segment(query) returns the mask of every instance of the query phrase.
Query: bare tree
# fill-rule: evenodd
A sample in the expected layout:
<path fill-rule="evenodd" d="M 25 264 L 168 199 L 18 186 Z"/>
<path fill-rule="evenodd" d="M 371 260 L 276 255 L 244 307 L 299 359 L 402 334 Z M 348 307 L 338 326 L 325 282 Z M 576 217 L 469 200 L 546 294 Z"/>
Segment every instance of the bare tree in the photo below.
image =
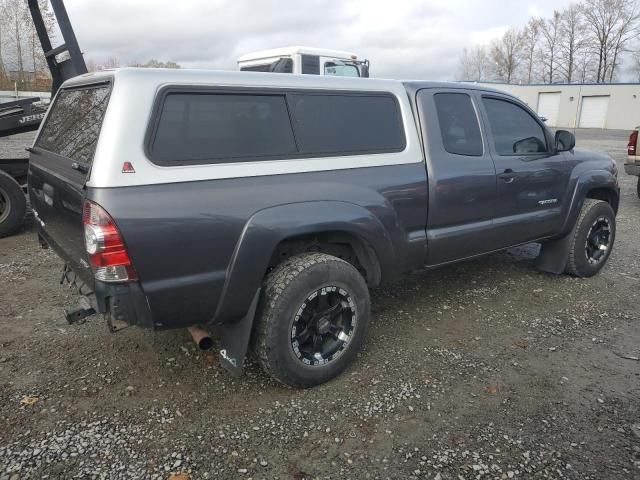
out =
<path fill-rule="evenodd" d="M 500 39 L 492 41 L 491 48 L 491 59 L 494 61 L 496 77 L 501 80 L 507 83 L 511 83 L 514 79 L 516 71 L 522 60 L 521 54 L 522 50 L 522 39 L 520 34 L 515 28 L 510 28 Z"/>
<path fill-rule="evenodd" d="M 541 28 L 542 36 L 542 40 L 541 59 L 545 69 L 544 78 L 549 83 L 553 83 L 556 73 L 556 66 L 559 46 L 562 40 L 561 33 L 561 15 L 559 11 L 554 10 L 552 17 L 544 21 Z"/>
<path fill-rule="evenodd" d="M 596 82 L 612 81 L 615 75 L 620 55 L 625 49 L 629 41 L 637 35 L 637 31 L 639 15 L 635 0 L 585 0 L 585 19 L 592 36 L 598 61 L 596 77 Z"/>
<path fill-rule="evenodd" d="M 487 73 L 489 66 L 489 60 L 485 46 L 480 45 L 475 47 L 472 51 L 472 56 L 473 66 L 475 71 L 475 75 L 478 80 L 486 80 Z"/>
<path fill-rule="evenodd" d="M 628 60 L 630 66 L 624 71 L 632 72 L 637 61 L 630 46 L 640 37 L 640 0 L 583 0 L 568 6 L 563 11 L 554 10 L 552 15 L 546 19 L 531 17 L 519 35 L 516 29 L 511 29 L 501 38 L 492 42 L 489 51 L 490 63 L 495 77 L 503 81 L 512 82 L 518 77 L 530 83 L 540 78 L 547 83 L 553 83 L 560 80 L 569 83 L 577 80 L 602 83 L 614 81 L 622 63 Z M 481 51 L 481 47 L 465 48 L 461 57 L 461 71 L 463 78 L 483 78 L 489 68 L 482 62 L 477 62 L 474 53 Z M 480 71 L 472 72 L 480 64 Z"/>
<path fill-rule="evenodd" d="M 640 82 L 640 51 L 635 51 L 631 56 L 630 60 L 630 64 L 627 69 L 627 70 L 633 77 L 636 82 Z"/>
<path fill-rule="evenodd" d="M 621 7 L 623 10 L 623 14 L 614 32 L 612 47 L 611 63 L 608 68 L 608 81 L 612 82 L 618 66 L 619 66 L 621 53 L 626 52 L 629 42 L 633 39 L 637 38 L 638 34 L 638 23 L 640 16 L 637 5 L 635 1 L 629 2 L 621 2 Z"/>
<path fill-rule="evenodd" d="M 99 70 L 99 66 L 95 60 L 90 58 L 88 58 L 85 63 L 86 63 L 87 68 L 88 72 L 95 72 Z"/>
<path fill-rule="evenodd" d="M 98 62 L 93 59 L 86 59 L 87 70 L 90 72 L 113 69 L 120 67 L 120 60 L 115 56 L 109 56 L 102 62 Z"/>
<path fill-rule="evenodd" d="M 120 62 L 118 58 L 114 56 L 111 56 L 107 58 L 102 66 L 102 69 L 114 69 L 120 67 Z"/>
<path fill-rule="evenodd" d="M 578 59 L 579 54 L 587 47 L 587 40 L 585 28 L 585 23 L 582 4 L 572 4 L 561 12 L 560 21 L 560 29 L 561 41 L 558 46 L 558 57 L 557 68 L 562 74 L 566 83 L 571 83 L 575 78 Z"/>
<path fill-rule="evenodd" d="M 473 79 L 473 71 L 471 58 L 468 49 L 464 47 L 460 57 L 460 62 L 458 80 L 468 81 Z"/>
<path fill-rule="evenodd" d="M 2 5 L 3 15 L 7 23 L 8 43 L 10 54 L 10 61 L 12 66 L 17 75 L 17 81 L 20 86 L 24 86 L 25 80 L 24 55 L 24 35 L 25 25 L 23 11 L 26 5 L 25 3 L 18 0 L 5 0 Z"/>
<path fill-rule="evenodd" d="M 470 51 L 464 48 L 460 59 L 460 80 L 475 81 L 479 81 L 486 80 L 486 76 L 489 64 L 488 56 L 484 47 L 480 45 L 473 47 Z"/>
<path fill-rule="evenodd" d="M 19 88 L 37 88 L 45 90 L 50 88 L 50 77 L 40 42 L 31 17 L 27 2 L 23 0 L 0 0 L 0 37 L 0 72 L 4 72 L 7 79 L 11 76 L 13 80 L 17 82 Z M 49 8 L 48 0 L 38 0 L 46 27 L 51 33 L 55 25 L 55 18 Z"/>
<path fill-rule="evenodd" d="M 178 69 L 182 67 L 175 62 L 171 61 L 163 62 L 155 59 L 151 59 L 144 63 L 139 63 L 135 62 L 128 65 L 133 67 L 152 68 L 163 68 Z"/>
<path fill-rule="evenodd" d="M 526 68 L 526 82 L 531 84 L 534 74 L 535 54 L 539 45 L 541 34 L 541 27 L 543 20 L 537 17 L 531 17 L 524 29 L 521 36 L 522 40 L 522 47 L 524 60 Z"/>

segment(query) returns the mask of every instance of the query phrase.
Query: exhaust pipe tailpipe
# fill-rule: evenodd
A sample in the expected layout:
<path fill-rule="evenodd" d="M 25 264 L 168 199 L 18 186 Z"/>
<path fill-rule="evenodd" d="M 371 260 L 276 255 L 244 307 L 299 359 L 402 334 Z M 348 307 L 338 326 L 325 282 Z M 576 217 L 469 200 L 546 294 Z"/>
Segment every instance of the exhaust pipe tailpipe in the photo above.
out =
<path fill-rule="evenodd" d="M 213 341 L 208 332 L 198 325 L 188 327 L 188 330 L 192 337 L 194 341 L 198 346 L 202 350 L 206 350 L 210 349 L 213 345 Z"/>

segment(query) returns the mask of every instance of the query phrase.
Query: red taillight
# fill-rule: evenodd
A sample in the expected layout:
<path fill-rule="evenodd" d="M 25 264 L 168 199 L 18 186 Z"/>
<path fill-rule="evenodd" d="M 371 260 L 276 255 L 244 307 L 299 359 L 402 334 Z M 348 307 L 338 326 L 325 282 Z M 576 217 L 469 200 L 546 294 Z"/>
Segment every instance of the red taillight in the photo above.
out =
<path fill-rule="evenodd" d="M 120 282 L 137 280 L 137 274 L 133 266 L 121 235 L 113 220 L 103 208 L 92 202 L 85 199 L 83 210 L 83 219 L 86 251 L 89 255 L 96 279 L 107 282 Z"/>
<path fill-rule="evenodd" d="M 636 154 L 636 149 L 638 137 L 638 130 L 634 130 L 630 135 L 628 145 L 628 155 L 635 156 Z"/>

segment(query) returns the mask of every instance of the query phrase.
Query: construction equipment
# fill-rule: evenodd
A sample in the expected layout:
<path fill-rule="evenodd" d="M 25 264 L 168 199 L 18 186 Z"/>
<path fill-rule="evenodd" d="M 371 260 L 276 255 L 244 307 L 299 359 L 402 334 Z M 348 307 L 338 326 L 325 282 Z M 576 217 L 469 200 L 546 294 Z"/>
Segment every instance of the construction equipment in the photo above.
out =
<path fill-rule="evenodd" d="M 53 98 L 63 81 L 88 72 L 87 68 L 62 0 L 49 0 L 63 40 L 61 45 L 54 47 L 46 27 L 38 0 L 28 0 L 28 7 L 52 77 L 52 86 L 51 97 Z M 28 161 L 26 155 L 22 158 L 0 158 L 0 238 L 16 232 L 22 224 L 26 211 L 26 202 L 22 201 L 26 180 Z M 37 130 L 46 113 L 47 106 L 42 103 L 40 97 L 30 97 L 0 104 L 0 137 Z"/>

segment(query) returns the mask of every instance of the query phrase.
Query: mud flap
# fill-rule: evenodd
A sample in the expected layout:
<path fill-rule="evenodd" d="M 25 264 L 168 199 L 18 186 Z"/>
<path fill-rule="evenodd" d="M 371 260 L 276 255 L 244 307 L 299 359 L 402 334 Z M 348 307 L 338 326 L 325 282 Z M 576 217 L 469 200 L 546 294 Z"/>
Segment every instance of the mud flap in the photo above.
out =
<path fill-rule="evenodd" d="M 543 243 L 542 246 L 541 252 L 536 261 L 536 267 L 542 271 L 555 274 L 561 274 L 565 271 L 571 246 L 571 243 L 574 237 L 574 231 L 572 230 L 569 234 L 559 239 Z"/>
<path fill-rule="evenodd" d="M 244 363 L 249 344 L 254 319 L 261 290 L 262 289 L 258 289 L 254 296 L 249 309 L 244 317 L 240 321 L 223 325 L 222 330 L 222 348 L 219 354 L 220 364 L 230 373 L 234 376 L 240 376 L 243 372 Z"/>

